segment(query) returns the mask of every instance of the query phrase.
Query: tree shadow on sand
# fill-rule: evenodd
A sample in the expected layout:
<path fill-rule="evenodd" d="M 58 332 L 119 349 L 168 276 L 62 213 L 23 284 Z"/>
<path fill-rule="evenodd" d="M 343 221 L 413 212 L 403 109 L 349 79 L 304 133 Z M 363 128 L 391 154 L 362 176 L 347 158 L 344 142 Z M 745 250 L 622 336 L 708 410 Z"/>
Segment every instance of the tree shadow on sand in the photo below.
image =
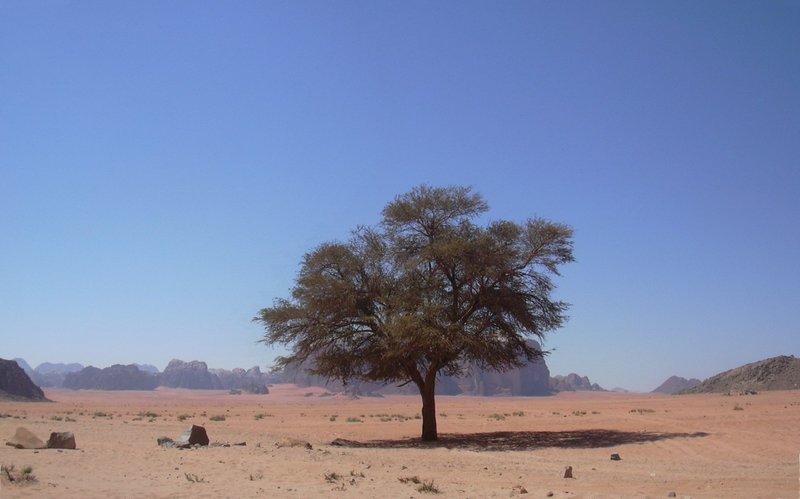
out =
<path fill-rule="evenodd" d="M 339 439 L 333 441 L 332 445 L 348 447 L 383 448 L 389 449 L 432 448 L 461 449 L 477 451 L 522 451 L 546 448 L 593 448 L 612 447 L 627 444 L 638 444 L 678 438 L 695 438 L 709 436 L 706 432 L 684 433 L 631 432 L 601 429 L 590 429 L 586 430 L 562 431 L 508 431 L 462 434 L 440 434 L 437 442 L 424 442 L 420 439 L 376 440 L 361 442 Z"/>

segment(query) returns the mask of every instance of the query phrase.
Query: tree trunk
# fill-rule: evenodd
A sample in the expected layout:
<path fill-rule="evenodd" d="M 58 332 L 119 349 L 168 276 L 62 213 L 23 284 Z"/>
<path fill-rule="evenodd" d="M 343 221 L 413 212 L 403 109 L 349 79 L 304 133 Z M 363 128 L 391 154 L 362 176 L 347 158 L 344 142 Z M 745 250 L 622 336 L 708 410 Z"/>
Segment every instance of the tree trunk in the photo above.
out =
<path fill-rule="evenodd" d="M 422 400 L 422 435 L 421 437 L 423 441 L 434 441 L 438 440 L 435 400 L 435 375 L 432 379 L 428 379 L 424 385 L 419 387 Z"/>

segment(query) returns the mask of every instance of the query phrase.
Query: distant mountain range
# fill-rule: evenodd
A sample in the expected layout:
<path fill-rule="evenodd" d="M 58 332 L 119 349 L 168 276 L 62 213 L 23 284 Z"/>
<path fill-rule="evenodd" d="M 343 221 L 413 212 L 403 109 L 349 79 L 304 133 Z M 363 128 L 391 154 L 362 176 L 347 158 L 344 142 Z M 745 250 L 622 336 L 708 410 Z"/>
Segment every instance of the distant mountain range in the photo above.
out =
<path fill-rule="evenodd" d="M 436 393 L 442 395 L 505 396 L 540 396 L 551 395 L 560 391 L 605 391 L 602 387 L 590 381 L 588 377 L 572 373 L 566 376 L 551 376 L 544 358 L 526 364 L 521 367 L 503 372 L 498 372 L 479 369 L 475 366 L 465 366 L 463 376 L 457 377 L 443 375 L 437 380 Z M 276 383 L 293 383 L 303 386 L 316 386 L 325 387 L 333 391 L 348 391 L 355 394 L 377 394 L 416 393 L 416 387 L 410 384 L 400 387 L 391 384 L 369 383 L 351 380 L 345 388 L 340 382 L 329 382 L 321 377 L 309 375 L 300 366 L 291 366 L 276 374 Z M 540 349 L 539 344 L 532 340 L 530 345 Z"/>
<path fill-rule="evenodd" d="M 348 391 L 355 394 L 368 394 L 415 393 L 415 386 L 400 387 L 375 383 L 351 382 L 345 387 L 340 383 L 309 375 L 302 369 L 297 367 L 274 373 L 262 373 L 258 367 L 247 369 L 209 369 L 205 362 L 195 360 L 187 362 L 173 358 L 161 374 L 153 365 L 132 364 L 127 366 L 115 365 L 101 369 L 92 366 L 84 367 L 79 364 L 61 364 L 45 363 L 32 370 L 25 360 L 17 358 L 17 362 L 37 385 L 44 387 L 61 387 L 73 389 L 126 390 L 149 390 L 161 386 L 191 389 L 219 389 L 238 390 L 254 393 L 267 393 L 269 384 L 293 383 L 303 386 L 321 386 L 333 391 Z M 552 376 L 543 358 L 518 368 L 500 373 L 471 367 L 466 369 L 467 374 L 458 378 L 443 376 L 437 384 L 437 393 L 445 395 L 456 395 L 460 394 L 483 396 L 505 395 L 510 396 L 532 396 L 549 395 L 561 391 L 604 391 L 599 385 L 590 381 L 588 377 L 572 373 L 566 376 Z"/>

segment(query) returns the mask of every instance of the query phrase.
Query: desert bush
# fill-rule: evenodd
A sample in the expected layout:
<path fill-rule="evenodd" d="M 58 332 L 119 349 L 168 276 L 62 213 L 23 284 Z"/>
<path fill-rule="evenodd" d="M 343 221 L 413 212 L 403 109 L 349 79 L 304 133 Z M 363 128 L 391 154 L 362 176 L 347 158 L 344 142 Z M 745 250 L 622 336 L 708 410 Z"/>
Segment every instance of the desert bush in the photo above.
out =
<path fill-rule="evenodd" d="M 439 494 L 440 490 L 434 485 L 434 481 L 432 480 L 429 482 L 423 482 L 418 488 L 417 486 L 417 491 L 422 493 L 426 493 Z"/>
<path fill-rule="evenodd" d="M 224 415 L 214 415 L 209 418 L 210 421 L 217 421 L 217 422 L 226 420 L 226 416 Z"/>

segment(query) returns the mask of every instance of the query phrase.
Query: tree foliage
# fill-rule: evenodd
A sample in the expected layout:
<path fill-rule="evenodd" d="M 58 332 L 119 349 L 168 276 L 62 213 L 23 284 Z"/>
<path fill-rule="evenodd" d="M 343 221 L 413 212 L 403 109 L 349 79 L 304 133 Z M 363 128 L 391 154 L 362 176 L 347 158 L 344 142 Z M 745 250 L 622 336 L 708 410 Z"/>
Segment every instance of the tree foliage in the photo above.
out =
<path fill-rule="evenodd" d="M 414 382 L 422 395 L 423 440 L 437 439 L 434 392 L 437 374 L 460 375 L 467 364 L 500 372 L 540 358 L 546 353 L 525 341 L 531 337 L 541 338 L 564 323 L 567 304 L 551 297 L 560 265 L 573 261 L 571 227 L 535 217 L 520 224 L 500 219 L 482 226 L 475 223 L 489 208 L 481 196 L 467 187 L 438 188 L 421 186 L 397 197 L 384 208 L 382 220 L 376 227 L 358 227 L 347 242 L 325 242 L 305 255 L 290 299 L 278 299 L 254 319 L 266 328 L 262 343 L 286 345 L 291 353 L 276 360 L 278 367 L 305 362 L 308 372 L 332 379 L 388 382 Z"/>

